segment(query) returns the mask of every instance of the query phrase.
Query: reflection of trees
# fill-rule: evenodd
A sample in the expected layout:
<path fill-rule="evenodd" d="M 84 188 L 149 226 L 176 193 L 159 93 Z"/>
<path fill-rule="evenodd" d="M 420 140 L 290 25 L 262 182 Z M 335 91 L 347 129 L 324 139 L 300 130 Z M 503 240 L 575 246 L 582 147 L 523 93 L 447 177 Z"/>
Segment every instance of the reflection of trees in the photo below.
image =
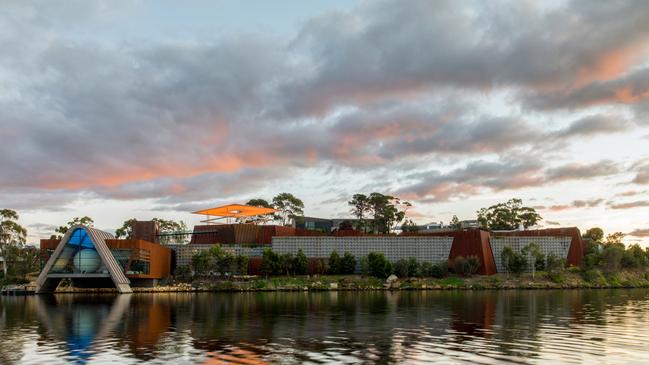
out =
<path fill-rule="evenodd" d="M 0 351 L 0 363 L 17 363 L 24 356 L 22 349 L 37 346 L 57 349 L 56 353 L 71 355 L 79 362 L 102 355 L 98 349 L 112 348 L 119 353 L 145 361 L 184 353 L 193 358 L 209 353 L 214 363 L 232 357 L 244 357 L 251 361 L 307 361 L 316 353 L 326 361 L 341 361 L 341 357 L 372 362 L 378 359 L 397 362 L 425 355 L 467 356 L 464 360 L 471 361 L 471 356 L 489 356 L 505 360 L 528 358 L 546 350 L 592 342 L 600 327 L 615 332 L 621 326 L 635 325 L 629 313 L 647 300 L 649 290 L 610 290 L 512 291 L 325 292 L 321 293 L 288 292 L 197 294 L 154 294 L 75 296 L 71 295 L 12 298 L 0 298 L 0 337 L 3 341 Z M 598 347 L 592 346 L 588 351 L 597 356 Z M 25 337 L 30 330 L 37 336 Z"/>

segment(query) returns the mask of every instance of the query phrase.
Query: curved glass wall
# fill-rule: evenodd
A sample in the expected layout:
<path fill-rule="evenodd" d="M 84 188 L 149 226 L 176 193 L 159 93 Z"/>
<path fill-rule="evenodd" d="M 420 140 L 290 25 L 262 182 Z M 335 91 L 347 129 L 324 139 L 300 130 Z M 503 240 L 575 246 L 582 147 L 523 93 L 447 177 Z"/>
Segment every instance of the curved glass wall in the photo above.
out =
<path fill-rule="evenodd" d="M 59 256 L 56 260 L 49 273 L 78 273 L 82 274 L 103 273 L 109 273 L 103 265 L 100 257 L 91 238 L 84 228 L 76 228 L 69 238 Z"/>

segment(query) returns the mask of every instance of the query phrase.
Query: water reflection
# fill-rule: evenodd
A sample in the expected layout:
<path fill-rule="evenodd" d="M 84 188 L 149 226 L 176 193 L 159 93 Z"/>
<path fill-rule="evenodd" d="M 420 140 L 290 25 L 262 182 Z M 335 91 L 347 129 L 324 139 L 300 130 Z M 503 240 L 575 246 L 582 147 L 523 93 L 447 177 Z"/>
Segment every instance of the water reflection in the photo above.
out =
<path fill-rule="evenodd" d="M 649 290 L 489 291 L 366 292 L 202 294 L 108 295 L 83 296 L 71 295 L 24 297 L 7 297 L 0 299 L 0 363 L 96 363 L 111 362 L 130 363 L 145 362 L 203 363 L 208 364 L 241 363 L 251 364 L 316 362 L 320 363 L 460 361 L 477 363 L 601 362 L 645 363 L 649 357 L 646 328 L 649 323 Z"/>

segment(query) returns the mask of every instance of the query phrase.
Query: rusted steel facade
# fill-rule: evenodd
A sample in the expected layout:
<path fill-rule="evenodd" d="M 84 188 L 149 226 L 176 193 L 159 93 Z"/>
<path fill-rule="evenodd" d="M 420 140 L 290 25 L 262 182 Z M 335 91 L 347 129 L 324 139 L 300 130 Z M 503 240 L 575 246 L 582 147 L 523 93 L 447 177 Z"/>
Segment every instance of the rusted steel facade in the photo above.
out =
<path fill-rule="evenodd" d="M 133 240 L 109 239 L 105 242 L 110 249 L 123 249 L 137 251 L 142 253 L 137 259 L 146 260 L 149 264 L 149 274 L 126 274 L 127 277 L 133 279 L 162 279 L 170 276 L 171 264 L 172 250 L 157 244 L 141 240 Z"/>
<path fill-rule="evenodd" d="M 402 236 L 438 236 L 453 237 L 453 242 L 449 256 L 449 265 L 453 265 L 454 259 L 460 256 L 464 257 L 471 256 L 476 256 L 480 261 L 480 267 L 477 272 L 482 275 L 492 275 L 497 273 L 492 250 L 489 241 L 490 236 L 488 231 L 477 229 L 471 229 L 460 231 L 446 231 L 423 233 L 411 232 L 403 233 Z"/>

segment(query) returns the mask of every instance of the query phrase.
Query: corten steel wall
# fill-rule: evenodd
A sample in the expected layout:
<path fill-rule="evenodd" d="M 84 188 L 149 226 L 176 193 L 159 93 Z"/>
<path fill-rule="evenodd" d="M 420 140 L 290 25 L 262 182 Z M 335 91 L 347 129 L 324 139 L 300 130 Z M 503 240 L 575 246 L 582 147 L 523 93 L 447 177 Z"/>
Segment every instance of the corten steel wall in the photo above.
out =
<path fill-rule="evenodd" d="M 569 251 L 567 257 L 567 264 L 573 266 L 580 266 L 585 252 L 585 244 L 577 227 L 567 227 L 565 228 L 556 228 L 536 230 L 504 232 L 496 232 L 492 233 L 492 236 L 521 236 L 525 237 L 530 236 L 535 236 L 570 237 L 571 241 Z"/>
<path fill-rule="evenodd" d="M 137 239 L 155 243 L 159 243 L 159 224 L 154 221 L 135 221 L 132 226 L 133 235 L 133 239 Z"/>
<path fill-rule="evenodd" d="M 290 227 L 271 225 L 237 224 L 226 224 L 222 225 L 198 225 L 194 227 L 194 233 L 189 244 L 266 244 L 270 245 L 272 242 L 272 237 L 279 236 L 325 236 L 322 232 L 304 229 L 298 229 Z"/>
<path fill-rule="evenodd" d="M 489 240 L 489 232 L 478 229 L 468 229 L 460 231 L 447 231 L 420 233 L 414 232 L 408 232 L 402 233 L 402 236 L 432 236 L 453 237 L 453 243 L 450 252 L 449 259 L 451 266 L 454 259 L 460 256 L 466 257 L 469 256 L 476 256 L 480 261 L 480 267 L 477 274 L 486 275 L 492 275 L 497 273 L 497 269 Z"/>
<path fill-rule="evenodd" d="M 141 279 L 160 279 L 168 277 L 170 275 L 171 265 L 171 258 L 172 252 L 169 248 L 153 243 L 142 240 L 133 240 L 107 239 L 106 242 L 107 246 L 111 249 L 141 249 L 149 251 L 150 256 L 149 269 L 149 274 L 127 274 L 126 276 L 130 278 Z"/>
<path fill-rule="evenodd" d="M 41 263 L 44 265 L 50 257 L 52 252 L 55 250 L 58 245 L 60 240 L 56 239 L 41 239 L 40 242 L 40 255 Z"/>

